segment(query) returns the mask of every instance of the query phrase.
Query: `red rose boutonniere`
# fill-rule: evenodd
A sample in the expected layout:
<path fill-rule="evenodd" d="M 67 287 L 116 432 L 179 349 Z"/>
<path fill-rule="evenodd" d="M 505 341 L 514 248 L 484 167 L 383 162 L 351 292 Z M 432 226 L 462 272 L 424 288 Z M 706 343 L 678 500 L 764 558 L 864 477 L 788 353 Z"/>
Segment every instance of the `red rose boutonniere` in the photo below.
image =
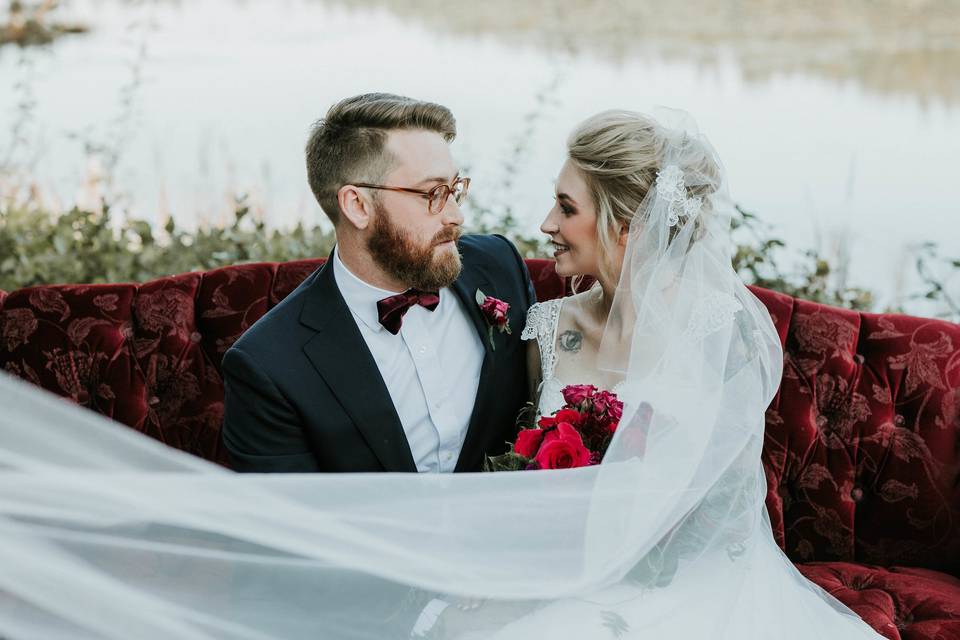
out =
<path fill-rule="evenodd" d="M 509 325 L 507 314 L 509 310 L 510 305 L 503 301 L 493 297 L 485 295 L 479 288 L 476 293 L 476 300 L 488 324 L 489 330 L 488 338 L 492 349 L 495 349 L 493 337 L 493 332 L 495 328 L 502 333 L 511 334 L 511 329 Z"/>

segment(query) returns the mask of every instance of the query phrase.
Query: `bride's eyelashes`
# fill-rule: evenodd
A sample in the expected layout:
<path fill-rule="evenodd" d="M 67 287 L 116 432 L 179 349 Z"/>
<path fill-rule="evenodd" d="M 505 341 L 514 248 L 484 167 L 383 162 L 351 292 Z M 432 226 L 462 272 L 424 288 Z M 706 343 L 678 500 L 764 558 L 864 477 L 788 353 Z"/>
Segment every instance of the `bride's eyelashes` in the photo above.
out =
<path fill-rule="evenodd" d="M 576 213 L 576 209 L 571 206 L 565 202 L 562 196 L 555 196 L 555 200 L 561 211 L 565 216 L 569 216 Z"/>

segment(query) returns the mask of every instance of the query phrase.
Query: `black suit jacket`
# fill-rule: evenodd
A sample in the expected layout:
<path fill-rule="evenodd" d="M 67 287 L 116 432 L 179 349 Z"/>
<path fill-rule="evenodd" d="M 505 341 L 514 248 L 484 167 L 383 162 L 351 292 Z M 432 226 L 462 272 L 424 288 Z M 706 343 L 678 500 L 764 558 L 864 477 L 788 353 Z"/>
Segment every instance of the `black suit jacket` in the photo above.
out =
<path fill-rule="evenodd" d="M 402 425 L 375 362 L 335 282 L 332 260 L 327 261 L 291 294 L 248 329 L 225 355 L 222 364 L 225 386 L 225 413 L 222 438 L 238 472 L 324 472 L 417 471 Z M 526 266 L 512 244 L 501 236 L 463 236 L 458 246 L 464 262 L 462 273 L 452 287 L 481 337 L 486 349 L 475 403 L 456 471 L 479 471 L 485 454 L 499 454 L 516 434 L 516 417 L 528 399 L 525 351 L 520 338 L 528 308 L 536 299 Z M 512 334 L 494 331 L 494 346 L 489 345 L 488 325 L 475 300 L 476 290 L 510 303 L 508 318 Z"/>

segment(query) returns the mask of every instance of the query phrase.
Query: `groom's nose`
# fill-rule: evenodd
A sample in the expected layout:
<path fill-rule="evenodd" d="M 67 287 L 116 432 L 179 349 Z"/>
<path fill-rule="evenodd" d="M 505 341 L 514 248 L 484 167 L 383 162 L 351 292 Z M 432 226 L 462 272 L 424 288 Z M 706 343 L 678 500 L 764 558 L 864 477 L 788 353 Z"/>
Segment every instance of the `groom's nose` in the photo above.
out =
<path fill-rule="evenodd" d="M 464 216 L 459 205 L 453 197 L 450 197 L 442 210 L 441 215 L 442 221 L 446 224 L 453 224 L 462 225 L 464 221 Z"/>

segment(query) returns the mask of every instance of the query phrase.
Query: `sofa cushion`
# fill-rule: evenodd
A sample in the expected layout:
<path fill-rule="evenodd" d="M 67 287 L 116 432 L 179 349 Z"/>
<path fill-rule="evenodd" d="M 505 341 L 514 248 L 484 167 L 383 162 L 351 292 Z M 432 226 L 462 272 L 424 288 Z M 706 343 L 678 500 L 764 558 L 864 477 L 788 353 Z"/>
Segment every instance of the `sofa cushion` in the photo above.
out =
<path fill-rule="evenodd" d="M 221 463 L 227 463 L 227 454 L 220 440 L 220 428 L 223 416 L 223 383 L 219 373 L 219 358 L 212 360 L 204 350 L 197 306 L 204 278 L 197 272 L 144 283 L 139 289 L 133 303 L 134 336 L 130 344 L 145 384 L 144 417 L 135 427 L 167 444 Z"/>
<path fill-rule="evenodd" d="M 960 495 L 958 491 L 958 392 L 960 388 L 960 325 L 901 315 L 864 314 L 796 299 L 790 320 L 781 388 L 767 412 L 764 458 L 768 487 L 767 504 L 778 540 L 793 559 L 852 560 L 885 565 L 892 559 L 901 564 L 941 568 L 956 574 L 960 568 Z"/>
<path fill-rule="evenodd" d="M 127 346 L 134 333 L 132 314 L 136 285 L 86 285 L 82 286 L 55 286 L 26 288 L 11 293 L 5 298 L 0 316 L 0 366 L 47 389 L 128 425 L 138 424 L 143 418 L 143 382 Z"/>
<path fill-rule="evenodd" d="M 887 568 L 843 562 L 812 562 L 795 565 L 804 576 L 821 587 L 855 612 L 876 630 L 891 640 L 952 639 L 960 638 L 960 579 L 937 571 L 895 566 Z"/>

